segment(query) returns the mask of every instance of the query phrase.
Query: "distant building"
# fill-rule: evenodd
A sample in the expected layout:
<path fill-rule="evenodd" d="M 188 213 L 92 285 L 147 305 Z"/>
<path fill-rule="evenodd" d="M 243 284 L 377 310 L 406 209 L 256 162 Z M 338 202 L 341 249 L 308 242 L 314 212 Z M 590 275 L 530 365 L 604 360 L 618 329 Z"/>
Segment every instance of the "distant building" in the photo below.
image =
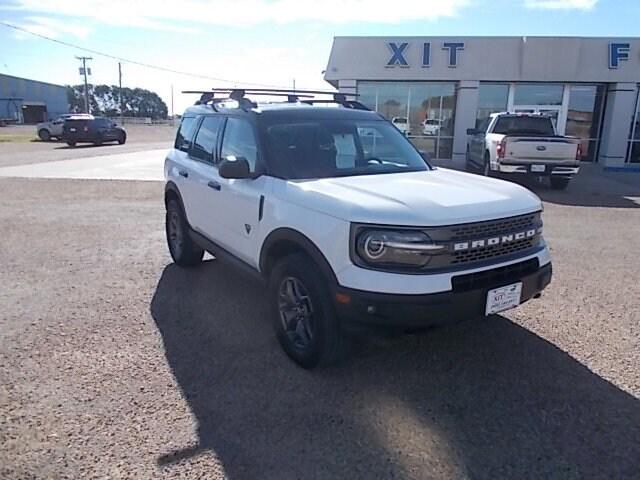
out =
<path fill-rule="evenodd" d="M 67 91 L 65 86 L 21 78 L 8 75 L 0 74 L 0 120 L 21 123 L 36 123 L 54 118 L 68 111 Z"/>

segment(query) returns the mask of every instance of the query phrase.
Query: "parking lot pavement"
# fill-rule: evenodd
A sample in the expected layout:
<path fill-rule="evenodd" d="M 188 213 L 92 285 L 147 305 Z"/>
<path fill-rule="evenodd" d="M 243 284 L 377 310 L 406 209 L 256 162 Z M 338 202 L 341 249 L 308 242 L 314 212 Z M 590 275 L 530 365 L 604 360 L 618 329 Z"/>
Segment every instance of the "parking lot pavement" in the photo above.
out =
<path fill-rule="evenodd" d="M 12 166 L 0 168 L 0 177 L 49 178 L 121 180 L 130 180 L 159 181 L 163 180 L 163 167 L 168 148 L 155 150 L 147 150 L 125 153 L 114 153 L 107 155 L 49 162 Z"/>
<path fill-rule="evenodd" d="M 181 269 L 172 263 L 164 244 L 162 183 L 57 179 L 0 178 L 1 202 L 0 286 L 0 478 L 196 478 L 267 479 L 476 478 L 637 478 L 640 466 L 640 301 L 638 239 L 640 235 L 640 207 L 621 201 L 629 191 L 596 192 L 553 192 L 545 204 L 545 232 L 554 260 L 554 279 L 541 298 L 501 315 L 399 338 L 361 340 L 354 347 L 351 359 L 341 366 L 310 372 L 297 368 L 282 353 L 271 332 L 262 288 L 211 259 L 196 269 Z M 595 207 L 596 197 L 607 201 Z"/>

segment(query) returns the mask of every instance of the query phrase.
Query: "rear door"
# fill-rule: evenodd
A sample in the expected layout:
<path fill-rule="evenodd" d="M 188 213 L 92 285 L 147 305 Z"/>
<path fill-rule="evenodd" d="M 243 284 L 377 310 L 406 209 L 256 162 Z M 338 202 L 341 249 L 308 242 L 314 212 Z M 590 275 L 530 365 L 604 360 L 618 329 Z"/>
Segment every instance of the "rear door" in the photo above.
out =
<path fill-rule="evenodd" d="M 193 228 L 196 215 L 197 200 L 195 186 L 190 177 L 190 172 L 192 168 L 192 162 L 189 157 L 189 153 L 198 121 L 197 117 L 183 117 L 175 139 L 174 147 L 167 158 L 166 171 L 166 177 L 174 182 L 178 187 L 182 200 L 188 222 Z"/>
<path fill-rule="evenodd" d="M 219 242 L 220 228 L 216 226 L 220 223 L 221 201 L 219 176 L 217 172 L 218 146 L 220 132 L 224 123 L 224 115 L 208 115 L 203 117 L 199 124 L 189 151 L 187 163 L 189 171 L 188 183 L 192 197 L 192 203 L 190 212 L 192 216 L 192 227 L 211 240 L 217 243 Z"/>

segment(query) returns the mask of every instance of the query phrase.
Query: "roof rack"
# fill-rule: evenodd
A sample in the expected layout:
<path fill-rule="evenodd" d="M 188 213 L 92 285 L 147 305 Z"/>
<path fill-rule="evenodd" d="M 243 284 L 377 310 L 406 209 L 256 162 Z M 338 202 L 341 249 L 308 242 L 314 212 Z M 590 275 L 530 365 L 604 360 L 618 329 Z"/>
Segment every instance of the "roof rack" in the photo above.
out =
<path fill-rule="evenodd" d="M 182 93 L 191 94 L 201 94 L 200 99 L 194 103 L 197 105 L 202 105 L 211 104 L 212 108 L 217 111 L 216 104 L 223 103 L 229 100 L 237 101 L 239 107 L 245 109 L 258 107 L 256 103 L 245 97 L 247 93 L 253 96 L 278 96 L 287 97 L 286 103 L 292 103 L 301 102 L 309 105 L 320 104 L 338 104 L 348 108 L 363 110 L 370 110 L 360 102 L 353 100 L 347 100 L 347 96 L 358 96 L 358 94 L 342 92 L 315 90 L 297 90 L 264 88 L 260 89 L 232 88 L 213 88 L 205 91 L 195 90 L 182 91 Z M 314 95 L 332 95 L 334 99 L 315 99 Z M 226 94 L 226 97 L 215 98 L 215 94 Z"/>

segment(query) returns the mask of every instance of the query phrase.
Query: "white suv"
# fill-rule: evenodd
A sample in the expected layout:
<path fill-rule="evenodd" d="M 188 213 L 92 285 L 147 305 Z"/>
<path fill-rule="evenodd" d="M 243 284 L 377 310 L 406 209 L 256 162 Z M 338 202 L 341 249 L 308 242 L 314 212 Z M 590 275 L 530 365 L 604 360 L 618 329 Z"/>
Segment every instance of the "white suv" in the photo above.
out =
<path fill-rule="evenodd" d="M 234 90 L 234 101 L 211 99 L 211 93 L 184 113 L 174 147 L 165 159 L 166 190 L 165 194 L 167 239 L 172 258 L 180 266 L 197 266 L 206 250 L 222 261 L 227 260 L 266 283 L 276 334 L 288 356 L 306 369 L 337 360 L 344 351 L 346 334 L 370 328 L 412 329 L 488 315 L 512 308 L 538 295 L 551 281 L 550 255 L 542 236 L 541 202 L 533 193 L 513 183 L 430 166 L 408 140 L 384 118 L 358 103 L 336 96 L 337 109 L 319 105 L 318 101 L 290 97 L 287 103 L 257 105 Z"/>

